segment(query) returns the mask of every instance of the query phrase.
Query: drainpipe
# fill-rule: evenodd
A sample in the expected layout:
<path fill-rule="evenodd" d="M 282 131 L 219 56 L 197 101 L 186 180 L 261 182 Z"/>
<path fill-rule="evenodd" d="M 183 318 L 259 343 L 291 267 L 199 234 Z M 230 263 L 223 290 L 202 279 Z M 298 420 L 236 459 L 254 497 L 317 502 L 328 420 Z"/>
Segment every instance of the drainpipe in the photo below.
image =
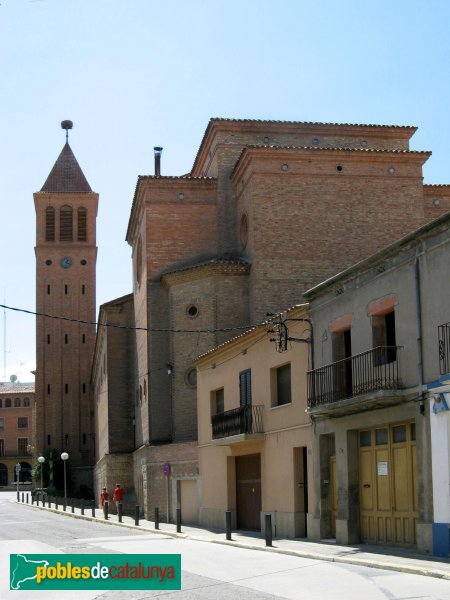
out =
<path fill-rule="evenodd" d="M 425 395 L 423 389 L 423 382 L 424 378 L 423 371 L 423 357 L 422 334 L 422 321 L 421 298 L 420 275 L 420 268 L 419 257 L 416 253 L 414 264 L 416 307 L 416 320 L 417 342 L 418 362 L 417 366 L 419 391 L 420 396 L 419 405 L 420 414 L 425 415 Z"/>

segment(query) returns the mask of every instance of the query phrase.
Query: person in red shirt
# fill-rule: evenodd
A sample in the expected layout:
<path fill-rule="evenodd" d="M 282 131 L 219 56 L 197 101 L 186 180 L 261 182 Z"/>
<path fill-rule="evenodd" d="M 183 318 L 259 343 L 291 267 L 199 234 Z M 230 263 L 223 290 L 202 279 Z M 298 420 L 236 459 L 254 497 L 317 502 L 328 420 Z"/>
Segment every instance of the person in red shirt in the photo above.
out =
<path fill-rule="evenodd" d="M 104 506 L 106 501 L 110 502 L 109 501 L 109 494 L 106 487 L 104 487 L 101 494 L 100 498 L 101 502 L 101 507 L 104 511 Z"/>
<path fill-rule="evenodd" d="M 116 484 L 116 486 L 114 490 L 114 499 L 116 506 L 117 512 L 118 510 L 118 505 L 122 503 L 123 497 L 123 489 L 120 484 Z"/>

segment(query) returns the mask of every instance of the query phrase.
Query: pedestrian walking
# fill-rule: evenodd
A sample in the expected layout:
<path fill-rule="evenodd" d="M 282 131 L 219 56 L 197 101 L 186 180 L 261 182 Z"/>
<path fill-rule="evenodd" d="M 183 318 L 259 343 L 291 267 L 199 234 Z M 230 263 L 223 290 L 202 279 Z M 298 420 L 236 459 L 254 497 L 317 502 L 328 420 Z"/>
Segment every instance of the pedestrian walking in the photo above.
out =
<path fill-rule="evenodd" d="M 123 489 L 120 484 L 117 483 L 115 488 L 113 497 L 115 502 L 117 513 L 119 510 L 119 504 L 122 504 L 123 496 Z"/>
<path fill-rule="evenodd" d="M 100 497 L 101 507 L 106 518 L 107 513 L 106 510 L 106 506 L 110 507 L 109 506 L 109 494 L 106 487 L 103 487 L 102 492 Z"/>

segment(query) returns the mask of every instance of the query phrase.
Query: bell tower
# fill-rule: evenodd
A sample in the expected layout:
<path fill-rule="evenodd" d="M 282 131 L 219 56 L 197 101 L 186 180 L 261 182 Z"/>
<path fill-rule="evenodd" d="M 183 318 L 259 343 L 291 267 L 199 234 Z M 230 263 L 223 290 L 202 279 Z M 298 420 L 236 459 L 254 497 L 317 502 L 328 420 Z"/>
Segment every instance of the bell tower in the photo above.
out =
<path fill-rule="evenodd" d="M 90 373 L 95 340 L 96 288 L 96 221 L 99 195 L 92 191 L 68 143 L 68 134 L 73 125 L 71 121 L 62 121 L 61 126 L 66 132 L 66 142 L 41 190 L 34 194 L 36 217 L 36 366 L 36 425 L 35 444 L 36 452 L 43 453 L 51 450 L 69 453 L 68 467 L 92 467 L 94 459 L 94 434 L 92 396 L 90 389 Z M 79 476 L 74 483 L 88 483 L 81 469 L 77 469 Z"/>

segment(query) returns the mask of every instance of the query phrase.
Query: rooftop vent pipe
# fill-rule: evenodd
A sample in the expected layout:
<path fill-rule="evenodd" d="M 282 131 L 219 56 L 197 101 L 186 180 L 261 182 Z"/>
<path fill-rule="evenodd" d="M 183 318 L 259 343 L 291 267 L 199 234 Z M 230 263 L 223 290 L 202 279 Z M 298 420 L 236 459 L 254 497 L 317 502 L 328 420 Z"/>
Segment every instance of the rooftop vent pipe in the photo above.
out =
<path fill-rule="evenodd" d="M 155 176 L 160 178 L 161 174 L 161 155 L 163 148 L 161 147 L 154 147 L 155 167 Z"/>

